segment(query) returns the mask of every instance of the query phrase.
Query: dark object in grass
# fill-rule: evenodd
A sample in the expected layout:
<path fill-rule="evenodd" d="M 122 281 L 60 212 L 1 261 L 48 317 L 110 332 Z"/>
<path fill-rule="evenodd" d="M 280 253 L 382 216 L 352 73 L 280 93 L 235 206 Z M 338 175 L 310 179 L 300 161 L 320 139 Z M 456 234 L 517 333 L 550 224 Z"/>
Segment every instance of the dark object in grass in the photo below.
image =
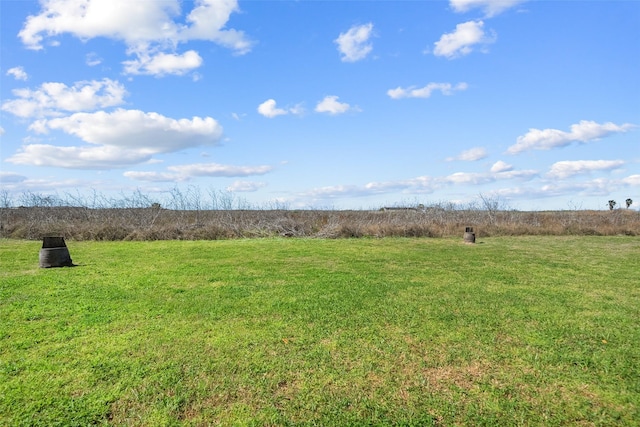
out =
<path fill-rule="evenodd" d="M 41 268 L 62 267 L 70 267 L 74 266 L 67 247 L 63 237 L 44 237 L 42 249 L 40 250 L 39 257 L 39 264 Z"/>
<path fill-rule="evenodd" d="M 463 238 L 465 243 L 475 243 L 475 234 L 473 231 L 473 227 L 466 227 L 465 232 Z"/>

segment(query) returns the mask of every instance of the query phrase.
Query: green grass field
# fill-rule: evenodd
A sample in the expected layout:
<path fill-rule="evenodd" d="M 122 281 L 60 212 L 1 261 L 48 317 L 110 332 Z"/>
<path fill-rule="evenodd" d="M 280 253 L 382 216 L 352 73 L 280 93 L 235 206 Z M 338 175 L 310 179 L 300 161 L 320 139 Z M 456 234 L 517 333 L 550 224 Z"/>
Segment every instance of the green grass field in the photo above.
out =
<path fill-rule="evenodd" d="M 67 242 L 75 268 L 39 269 L 37 256 L 42 242 L 0 240 L 0 425 L 326 425 L 545 425 L 640 425 L 640 240 L 636 237 L 512 237 L 479 239 L 475 245 L 462 244 L 462 239 L 257 239 L 221 241 Z"/>

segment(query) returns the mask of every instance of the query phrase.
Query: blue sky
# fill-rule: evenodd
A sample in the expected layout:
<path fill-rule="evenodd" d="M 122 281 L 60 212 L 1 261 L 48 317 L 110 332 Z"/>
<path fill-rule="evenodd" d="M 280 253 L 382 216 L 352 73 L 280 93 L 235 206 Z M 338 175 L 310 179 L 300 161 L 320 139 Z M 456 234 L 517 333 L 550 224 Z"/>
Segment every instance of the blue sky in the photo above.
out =
<path fill-rule="evenodd" d="M 252 205 L 306 208 L 364 209 L 403 204 L 455 203 L 464 206 L 488 197 L 516 210 L 607 209 L 607 201 L 631 198 L 640 206 L 640 1 L 527 1 L 511 0 L 389 1 L 77 0 L 1 1 L 0 176 L 3 191 L 18 200 L 21 194 L 124 194 L 139 191 L 161 201 L 173 188 L 228 192 Z"/>

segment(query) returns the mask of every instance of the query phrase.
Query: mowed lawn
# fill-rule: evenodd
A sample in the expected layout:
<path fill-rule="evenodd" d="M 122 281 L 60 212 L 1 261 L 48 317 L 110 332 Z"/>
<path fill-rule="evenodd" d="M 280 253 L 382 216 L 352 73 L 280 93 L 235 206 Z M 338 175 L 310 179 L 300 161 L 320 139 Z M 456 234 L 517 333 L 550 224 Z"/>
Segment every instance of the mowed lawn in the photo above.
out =
<path fill-rule="evenodd" d="M 640 238 L 622 237 L 511 237 L 478 239 L 476 245 L 464 244 L 461 239 L 256 239 L 219 241 L 67 242 L 75 268 L 39 269 L 38 258 L 41 242 L 0 240 L 0 425 L 323 425 L 502 425 L 640 425 Z"/>

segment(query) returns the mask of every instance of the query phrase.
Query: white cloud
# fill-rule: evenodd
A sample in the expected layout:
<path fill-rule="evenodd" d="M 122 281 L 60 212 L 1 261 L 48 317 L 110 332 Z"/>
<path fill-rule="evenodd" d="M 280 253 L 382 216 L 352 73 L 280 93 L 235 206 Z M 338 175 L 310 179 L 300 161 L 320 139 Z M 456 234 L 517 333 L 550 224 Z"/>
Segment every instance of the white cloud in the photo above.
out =
<path fill-rule="evenodd" d="M 582 196 L 596 196 L 605 197 L 616 191 L 620 190 L 621 186 L 625 185 L 624 181 L 604 179 L 599 178 L 594 180 L 577 182 L 555 182 L 550 184 L 546 184 L 541 187 L 539 191 L 541 195 L 545 197 L 550 196 L 577 195 Z"/>
<path fill-rule="evenodd" d="M 178 182 L 187 180 L 187 178 L 178 174 L 172 173 L 159 172 L 151 171 L 128 171 L 123 173 L 123 176 L 134 180 L 146 182 Z"/>
<path fill-rule="evenodd" d="M 633 186 L 639 186 L 640 188 L 640 174 L 636 175 L 632 175 L 625 178 L 621 181 L 626 185 Z"/>
<path fill-rule="evenodd" d="M 517 142 L 506 150 L 508 154 L 515 154 L 529 150 L 547 150 L 567 146 L 574 142 L 580 142 L 584 143 L 599 139 L 613 134 L 627 132 L 637 126 L 630 124 L 617 125 L 610 122 L 599 124 L 593 121 L 587 121 L 583 120 L 576 124 L 572 125 L 569 132 L 553 129 L 531 129 L 524 135 L 517 138 Z"/>
<path fill-rule="evenodd" d="M 437 177 L 424 176 L 403 180 L 380 182 L 372 182 L 365 185 L 339 185 L 316 188 L 298 195 L 299 200 L 295 203 L 302 204 L 340 198 L 355 197 L 362 197 L 399 192 L 406 194 L 429 194 L 450 186 L 460 186 L 465 192 L 469 192 L 469 186 L 480 186 L 493 183 L 508 182 L 515 180 L 535 183 L 534 179 L 539 176 L 538 172 L 533 170 L 515 170 L 509 165 L 505 164 L 490 172 L 476 173 L 459 172 L 447 176 Z M 569 182 L 565 181 L 546 183 L 538 187 L 530 185 L 522 185 L 483 192 L 483 194 L 490 196 L 527 199 L 570 196 L 605 197 L 623 188 L 640 186 L 640 175 L 635 174 L 622 179 L 596 179 L 588 181 Z"/>
<path fill-rule="evenodd" d="M 175 166 L 171 166 L 166 169 L 184 176 L 193 177 L 197 176 L 220 177 L 236 177 L 258 175 L 263 175 L 272 171 L 273 167 L 268 165 L 256 166 L 243 166 L 223 165 L 215 163 L 202 163 L 198 164 L 192 164 Z"/>
<path fill-rule="evenodd" d="M 352 109 L 348 103 L 343 103 L 338 101 L 339 96 L 326 96 L 315 106 L 315 111 L 321 113 L 327 113 L 333 115 L 341 114 L 346 112 Z"/>
<path fill-rule="evenodd" d="M 38 50 L 42 48 L 42 42 L 45 37 L 54 37 L 65 33 L 69 33 L 83 40 L 87 40 L 96 37 L 103 37 L 123 39 L 132 44 L 162 38 L 168 38 L 175 35 L 175 26 L 169 16 L 179 14 L 179 5 L 175 2 L 132 2 L 124 0 L 102 0 L 84 1 L 50 0 L 40 4 L 42 8 L 39 14 L 29 16 L 18 35 L 27 48 Z"/>
<path fill-rule="evenodd" d="M 380 182 L 370 182 L 364 185 L 362 190 L 367 192 L 365 194 L 382 194 L 387 193 L 398 190 L 402 191 L 412 187 L 416 187 L 420 186 L 426 182 L 422 181 L 413 179 L 409 179 L 407 180 L 392 181 Z"/>
<path fill-rule="evenodd" d="M 494 42 L 496 38 L 494 34 L 487 36 L 483 29 L 484 24 L 483 21 L 469 21 L 457 25 L 454 32 L 445 34 L 441 36 L 440 40 L 434 43 L 434 55 L 441 56 L 451 59 L 466 55 L 473 51 L 473 47 L 477 45 L 484 46 Z"/>
<path fill-rule="evenodd" d="M 491 17 L 500 13 L 521 3 L 527 0 L 450 0 L 450 4 L 455 12 L 463 13 L 476 8 L 482 9 L 487 17 Z"/>
<path fill-rule="evenodd" d="M 40 14 L 29 16 L 18 35 L 27 48 L 36 50 L 43 49 L 43 40 L 66 34 L 70 34 L 82 40 L 103 37 L 123 41 L 127 47 L 127 53 L 137 55 L 142 67 L 137 68 L 129 61 L 126 65 L 128 70 L 139 70 L 143 68 L 150 72 L 155 68 L 144 68 L 148 57 L 157 57 L 159 53 L 167 51 L 172 52 L 179 44 L 194 40 L 209 41 L 231 49 L 239 55 L 251 51 L 252 43 L 242 31 L 225 28 L 231 14 L 239 10 L 236 0 L 197 0 L 193 3 L 184 3 L 177 0 L 148 1 L 112 0 L 49 0 L 41 2 Z M 192 67 L 195 56 L 169 53 L 182 63 L 181 70 L 186 70 L 185 61 Z M 185 18 L 185 23 L 178 21 L 182 14 L 181 4 L 193 4 L 193 8 Z M 167 74 L 167 66 L 158 66 L 162 74 Z M 168 68 L 175 70 L 175 65 Z"/>
<path fill-rule="evenodd" d="M 4 128 L 0 126 L 0 135 L 3 135 L 5 133 L 5 129 Z"/>
<path fill-rule="evenodd" d="M 25 177 L 24 180 L 8 182 L 3 182 L 3 189 L 16 193 L 28 191 L 33 191 L 38 192 L 42 191 L 47 192 L 57 192 L 64 188 L 75 189 L 82 187 L 86 187 L 95 188 L 104 184 L 104 182 L 94 181 L 89 181 L 86 179 L 58 179 L 52 178 L 30 179 Z"/>
<path fill-rule="evenodd" d="M 608 196 L 626 187 L 635 187 L 640 186 L 640 175 L 632 175 L 622 179 L 607 179 L 601 178 L 584 181 L 556 181 L 542 185 L 536 188 L 530 187 L 517 187 L 498 190 L 496 193 L 502 196 L 511 197 L 518 197 L 522 199 L 557 197 L 569 196 L 592 197 L 603 197 L 603 202 L 602 207 L 607 206 L 604 201 L 608 200 Z"/>
<path fill-rule="evenodd" d="M 487 156 L 487 152 L 485 148 L 481 147 L 476 147 L 469 149 L 462 152 L 458 155 L 454 157 L 450 157 L 445 160 L 449 161 L 459 160 L 464 161 L 475 161 L 483 159 Z"/>
<path fill-rule="evenodd" d="M 457 184 L 472 184 L 476 185 L 491 182 L 495 180 L 493 176 L 489 174 L 485 173 L 456 172 L 445 177 L 445 181 L 450 183 Z"/>
<path fill-rule="evenodd" d="M 513 179 L 528 180 L 532 179 L 538 175 L 538 171 L 534 170 L 514 170 L 507 164 L 501 166 L 505 167 L 505 169 L 501 171 L 499 166 L 495 171 L 493 166 L 491 172 L 472 173 L 460 172 L 452 174 L 444 178 L 444 181 L 457 184 L 473 184 L 477 185 L 502 180 L 509 180 Z"/>
<path fill-rule="evenodd" d="M 364 59 L 373 49 L 372 45 L 369 41 L 373 33 L 373 24 L 371 23 L 352 27 L 346 32 L 341 34 L 334 41 L 338 46 L 338 50 L 341 55 L 341 60 L 344 62 L 355 62 Z"/>
<path fill-rule="evenodd" d="M 104 169 L 117 168 L 150 160 L 154 154 L 174 152 L 198 146 L 216 144 L 222 136 L 222 127 L 213 118 L 172 119 L 156 113 L 147 113 L 137 110 L 127 110 L 119 109 L 111 113 L 102 111 L 94 113 L 77 113 L 67 117 L 40 120 L 31 125 L 30 129 L 38 133 L 48 133 L 52 130 L 58 130 L 70 135 L 74 135 L 92 146 L 77 146 L 63 147 L 45 144 L 31 144 L 23 146 L 20 151 L 7 159 L 10 163 L 43 166 L 54 166 L 68 168 L 93 169 Z"/>
<path fill-rule="evenodd" d="M 17 89 L 12 92 L 18 98 L 2 103 L 1 109 L 19 117 L 26 118 L 52 116 L 58 116 L 65 112 L 91 111 L 96 109 L 121 105 L 127 93 L 124 87 L 121 83 L 106 78 L 99 81 L 88 81 L 76 82 L 71 88 L 62 83 L 50 82 L 44 83 L 38 88 L 34 90 L 28 89 Z"/>
<path fill-rule="evenodd" d="M 168 53 L 159 52 L 154 55 L 145 53 L 139 55 L 138 59 L 123 62 L 125 73 L 133 75 L 152 75 L 156 76 L 171 75 L 183 75 L 201 66 L 203 61 L 200 55 L 196 51 L 190 50 L 182 54 Z"/>
<path fill-rule="evenodd" d="M 418 193 L 425 194 L 433 193 L 440 183 L 430 177 L 418 177 L 410 179 L 394 181 L 376 182 L 371 182 L 364 185 L 338 185 L 315 188 L 298 195 L 302 198 L 316 201 L 326 199 L 332 199 L 346 197 L 365 197 L 375 195 L 391 193 L 397 191 L 414 194 Z"/>
<path fill-rule="evenodd" d="M 462 91 L 468 89 L 468 84 L 463 82 L 453 85 L 450 83 L 438 83 L 432 82 L 421 88 L 416 88 L 414 85 L 406 88 L 398 87 L 394 89 L 389 89 L 386 94 L 393 99 L 410 98 L 429 98 L 434 91 L 439 91 L 444 95 L 451 95 L 455 91 Z"/>
<path fill-rule="evenodd" d="M 510 169 L 506 170 L 497 172 L 491 172 L 497 180 L 508 180 L 512 179 L 529 180 L 539 175 L 539 172 L 536 170 L 514 170 Z"/>
<path fill-rule="evenodd" d="M 362 187 L 362 195 L 380 194 L 393 192 L 394 191 L 400 191 L 404 193 L 408 193 L 417 194 L 415 193 L 425 194 L 432 193 L 443 185 L 443 180 L 437 177 L 423 176 L 419 176 L 413 178 L 379 182 L 372 182 L 368 183 Z"/>
<path fill-rule="evenodd" d="M 276 101 L 273 99 L 269 99 L 258 106 L 257 111 L 262 115 L 266 117 L 271 118 L 275 117 L 279 115 L 283 115 L 287 114 L 287 110 L 276 108 Z"/>
<path fill-rule="evenodd" d="M 421 176 L 402 180 L 378 182 L 371 182 L 361 186 L 355 185 L 341 185 L 322 187 L 311 190 L 300 195 L 304 198 L 319 199 L 329 199 L 341 197 L 362 197 L 399 191 L 406 194 L 430 194 L 441 188 L 454 185 L 480 185 L 500 181 L 506 181 L 514 179 L 528 181 L 538 176 L 538 171 L 532 170 L 514 170 L 509 165 L 505 164 L 489 172 L 474 173 L 460 172 L 441 177 Z"/>
<path fill-rule="evenodd" d="M 135 180 L 149 182 L 180 182 L 187 181 L 195 177 L 244 177 L 256 175 L 263 175 L 272 171 L 273 167 L 264 165 L 262 166 L 243 166 L 225 165 L 214 163 L 202 163 L 198 164 L 191 164 L 171 166 L 167 168 L 168 172 L 146 171 L 129 171 L 122 173 L 126 177 Z M 239 188 L 234 191 L 255 191 L 266 184 L 239 181 L 231 186 L 235 185 Z M 249 190 L 250 185 L 253 185 L 254 190 Z M 240 190 L 241 187 L 246 190 Z"/>
<path fill-rule="evenodd" d="M 490 170 L 490 172 L 494 173 L 498 173 L 511 171 L 513 170 L 513 166 L 503 161 L 497 161 L 497 162 L 493 164 Z"/>
<path fill-rule="evenodd" d="M 321 198 L 319 199 L 353 196 L 355 197 L 370 194 L 366 190 L 361 187 L 354 185 L 337 185 L 335 186 L 328 186 L 316 188 L 304 193 L 300 194 L 300 196 L 314 199 Z"/>
<path fill-rule="evenodd" d="M 267 184 L 263 182 L 241 181 L 236 181 L 227 187 L 227 191 L 236 192 L 253 192 L 257 191 L 262 188 L 266 187 Z"/>
<path fill-rule="evenodd" d="M 178 39 L 182 41 L 197 40 L 202 40 L 211 41 L 234 50 L 238 54 L 244 54 L 250 51 L 253 44 L 250 40 L 248 40 L 243 32 L 233 29 L 223 29 L 230 18 L 231 13 L 239 11 L 237 0 L 201 0 L 195 2 L 196 6 L 190 13 L 187 18 L 187 22 L 191 24 L 190 26 L 181 26 Z"/>
<path fill-rule="evenodd" d="M 143 162 L 151 159 L 151 154 L 140 150 L 130 150 L 120 147 L 109 146 L 89 147 L 62 147 L 45 144 L 30 144 L 23 147 L 19 152 L 8 158 L 7 162 L 21 165 L 44 166 L 49 166 L 73 169 L 111 169 Z"/>
<path fill-rule="evenodd" d="M 304 113 L 304 109 L 299 105 L 286 109 L 276 108 L 276 101 L 273 99 L 269 99 L 259 105 L 257 109 L 258 113 L 266 117 L 271 118 L 278 117 L 276 116 L 290 114 L 299 115 Z"/>
<path fill-rule="evenodd" d="M 456 184 L 466 184 L 479 185 L 493 182 L 503 180 L 519 179 L 522 180 L 530 180 L 538 175 L 538 171 L 534 170 L 513 170 L 513 168 L 508 167 L 504 170 L 500 170 L 500 164 L 497 170 L 491 169 L 490 172 L 474 173 L 460 172 L 452 174 L 444 178 L 445 182 Z M 505 164 L 503 166 L 510 166 Z"/>
<path fill-rule="evenodd" d="M 626 163 L 622 160 L 580 160 L 576 161 L 560 161 L 553 164 L 550 169 L 548 176 L 555 179 L 562 179 L 581 174 L 587 174 L 596 171 L 608 171 L 622 167 Z"/>
<path fill-rule="evenodd" d="M 111 113 L 102 111 L 94 113 L 77 113 L 67 117 L 40 121 L 38 128 L 45 130 L 60 130 L 68 134 L 74 135 L 89 143 L 94 144 L 117 146 L 147 150 L 151 153 L 171 152 L 202 145 L 209 145 L 218 141 L 222 135 L 222 128 L 217 121 L 209 117 L 176 120 L 153 112 L 148 113 L 138 110 L 129 110 L 119 109 Z"/>
<path fill-rule="evenodd" d="M 6 75 L 11 76 L 12 76 L 17 80 L 27 81 L 28 77 L 27 73 L 24 71 L 23 67 L 19 66 L 20 67 L 14 67 L 7 70 Z"/>

